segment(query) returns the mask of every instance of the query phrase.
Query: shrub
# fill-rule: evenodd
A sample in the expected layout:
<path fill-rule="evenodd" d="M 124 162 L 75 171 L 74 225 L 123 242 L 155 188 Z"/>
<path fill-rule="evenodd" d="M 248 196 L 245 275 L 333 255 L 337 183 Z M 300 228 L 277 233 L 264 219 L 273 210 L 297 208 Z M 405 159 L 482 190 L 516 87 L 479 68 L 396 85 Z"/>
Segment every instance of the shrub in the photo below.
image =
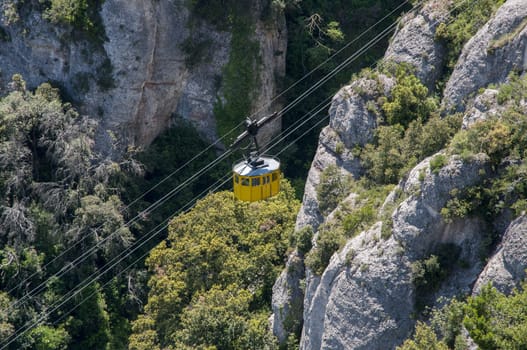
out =
<path fill-rule="evenodd" d="M 426 121 L 432 111 L 437 109 L 437 102 L 432 98 L 428 97 L 428 90 L 415 75 L 410 74 L 410 69 L 404 65 L 398 65 L 396 71 L 396 77 L 397 83 L 391 92 L 391 95 L 385 103 L 381 106 L 386 116 L 386 120 L 390 125 L 401 124 L 406 128 L 411 121 L 419 119 Z"/>
<path fill-rule="evenodd" d="M 306 258 L 306 266 L 310 268 L 315 274 L 321 275 L 329 263 L 330 259 L 335 252 L 343 245 L 345 241 L 343 232 L 341 230 L 334 228 L 328 228 L 322 227 L 319 231 L 316 247 L 309 252 Z"/>
<path fill-rule="evenodd" d="M 442 23 L 436 28 L 435 38 L 446 43 L 447 47 L 447 70 L 452 70 L 464 45 L 488 20 L 492 15 L 504 2 L 504 0 L 471 0 L 467 1 L 459 0 L 454 0 L 451 5 L 453 12 L 452 12 L 454 20 L 448 23 Z"/>
<path fill-rule="evenodd" d="M 462 190 L 454 189 L 450 192 L 451 198 L 447 202 L 444 208 L 441 209 L 441 214 L 446 223 L 451 223 L 454 218 L 463 218 L 479 209 L 484 201 L 482 197 L 483 192 L 483 188 L 479 186 L 474 186 Z"/>
<path fill-rule="evenodd" d="M 366 229 L 376 216 L 376 208 L 371 204 L 369 203 L 357 209 L 352 211 L 350 214 L 346 215 L 343 221 L 343 227 L 347 237 L 352 237 L 359 233 L 361 230 Z"/>
<path fill-rule="evenodd" d="M 427 296 L 436 291 L 447 276 L 456 264 L 461 251 L 460 247 L 454 244 L 450 244 L 440 244 L 433 254 L 432 254 L 427 258 L 413 262 L 411 267 L 412 271 L 412 282 L 416 291 L 416 306 L 418 310 L 422 309 Z"/>
<path fill-rule="evenodd" d="M 442 154 L 438 154 L 430 160 L 430 169 L 433 174 L 438 174 L 441 168 L 445 166 L 447 164 L 447 160 L 446 156 Z"/>
<path fill-rule="evenodd" d="M 377 145 L 367 144 L 362 153 L 362 163 L 369 177 L 377 183 L 384 184 L 396 183 L 399 179 L 401 170 L 405 167 L 405 156 L 402 148 L 403 128 L 398 124 L 393 126 L 381 126 L 376 130 Z"/>
<path fill-rule="evenodd" d="M 350 176 L 342 172 L 339 168 L 334 165 L 330 165 L 321 173 L 320 182 L 316 188 L 320 211 L 324 214 L 327 214 L 335 209 L 339 202 L 349 194 L 351 184 L 351 180 Z"/>
<path fill-rule="evenodd" d="M 293 232 L 290 238 L 290 246 L 296 247 L 300 254 L 304 254 L 310 251 L 312 247 L 313 230 L 311 226 L 309 225 L 297 231 Z"/>
<path fill-rule="evenodd" d="M 521 99 L 525 99 L 527 96 L 527 77 L 525 76 L 520 77 L 515 72 L 511 72 L 508 78 L 508 82 L 500 85 L 498 90 L 497 101 L 499 104 L 503 104 L 509 101 L 514 101 L 515 103 L 519 103 Z"/>

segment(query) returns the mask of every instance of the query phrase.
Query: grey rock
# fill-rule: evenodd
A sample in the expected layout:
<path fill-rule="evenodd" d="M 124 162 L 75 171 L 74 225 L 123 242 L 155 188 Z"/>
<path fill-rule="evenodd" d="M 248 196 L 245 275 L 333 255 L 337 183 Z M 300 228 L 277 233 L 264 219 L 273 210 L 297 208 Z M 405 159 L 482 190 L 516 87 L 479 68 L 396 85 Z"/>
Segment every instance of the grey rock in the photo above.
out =
<path fill-rule="evenodd" d="M 273 313 L 270 319 L 272 332 L 278 339 L 280 343 L 284 343 L 287 339 L 289 333 L 297 333 L 302 327 L 303 293 L 301 282 L 305 276 L 305 268 L 303 262 L 303 257 L 299 255 L 297 251 L 290 253 L 286 267 L 282 272 L 273 287 L 272 306 Z"/>
<path fill-rule="evenodd" d="M 467 129 L 476 123 L 486 120 L 490 117 L 498 115 L 503 109 L 498 107 L 497 99 L 498 91 L 494 89 L 485 89 L 485 91 L 478 95 L 470 105 L 467 110 L 463 117 L 462 129 Z"/>
<path fill-rule="evenodd" d="M 431 252 L 438 243 L 454 243 L 460 245 L 465 239 L 459 232 L 445 223 L 440 214 L 441 210 L 450 198 L 452 190 L 465 188 L 476 185 L 482 181 L 486 173 L 490 173 L 490 167 L 488 163 L 488 157 L 484 154 L 477 154 L 472 161 L 464 161 L 458 156 L 450 157 L 447 164 L 436 174 L 430 173 L 430 161 L 435 155 L 426 159 L 419 164 L 409 173 L 407 181 L 403 184 L 403 192 L 410 197 L 403 201 L 393 214 L 393 235 L 405 248 L 413 259 L 421 259 Z M 422 179 L 423 171 L 426 176 Z"/>
<path fill-rule="evenodd" d="M 377 126 L 377 114 L 380 109 L 376 102 L 378 97 L 388 94 L 395 83 L 393 79 L 379 73 L 378 79 L 361 78 L 354 81 L 349 85 L 342 88 L 339 91 L 334 97 L 329 111 L 330 119 L 330 127 L 337 133 L 344 144 L 348 149 L 352 149 L 356 146 L 363 146 L 373 139 L 375 129 Z"/>
<path fill-rule="evenodd" d="M 521 282 L 525 279 L 525 270 L 527 267 L 527 217 L 522 215 L 511 223 L 505 233 L 497 250 L 488 262 L 474 286 L 474 293 L 478 294 L 482 287 L 490 283 L 500 291 L 506 294 L 510 294 L 514 288 L 519 287 Z"/>
<path fill-rule="evenodd" d="M 464 103 L 469 99 L 470 95 L 492 83 L 498 84 L 504 82 L 511 71 L 515 70 L 520 71 L 527 69 L 527 28 L 524 21 L 527 16 L 527 7 L 524 0 L 508 0 L 497 12 L 493 18 L 489 20 L 465 46 L 444 91 L 443 105 L 447 110 L 464 111 Z"/>
<path fill-rule="evenodd" d="M 417 165 L 403 182 L 387 198 L 385 208 L 397 203 L 397 193 L 402 191 L 403 200 L 392 213 L 392 234 L 387 240 L 381 237 L 382 222 L 375 223 L 372 228 L 349 240 L 344 248 L 333 256 L 322 276 L 306 275 L 306 292 L 304 304 L 304 325 L 300 349 L 392 349 L 401 344 L 411 333 L 415 322 L 410 316 L 414 312 L 415 292 L 412 282 L 411 263 L 427 257 L 442 244 L 451 244 L 459 247 L 459 259 L 466 262 L 471 268 L 455 268 L 441 286 L 438 292 L 430 296 L 430 304 L 434 305 L 436 296 L 450 297 L 469 292 L 481 269 L 479 252 L 485 236 L 481 233 L 487 228 L 485 222 L 477 218 L 458 220 L 446 224 L 439 213 L 449 198 L 451 189 L 469 187 L 482 181 L 482 170 L 488 167 L 486 155 L 478 155 L 473 160 L 465 162 L 455 156 L 451 157 L 446 165 L 436 175 L 430 171 L 430 157 Z"/>
<path fill-rule="evenodd" d="M 326 126 L 321 132 L 319 139 L 319 144 L 309 172 L 304 191 L 304 195 L 301 208 L 297 217 L 296 228 L 298 230 L 309 224 L 315 232 L 324 219 L 319 209 L 316 189 L 320 181 L 321 174 L 328 166 L 333 165 L 341 168 L 343 172 L 348 174 L 358 179 L 362 173 L 362 169 L 359 159 L 353 156 L 352 152 L 347 147 L 342 147 L 342 151 L 337 151 L 338 144 L 344 144 L 339 135 L 330 126 Z"/>
<path fill-rule="evenodd" d="M 401 342 L 411 330 L 410 314 L 413 309 L 413 294 L 410 277 L 410 266 L 407 258 L 400 254 L 402 251 L 398 243 L 392 238 L 385 241 L 379 240 L 381 224 L 377 223 L 369 230 L 350 240 L 342 250 L 334 255 L 322 276 L 314 293 L 306 294 L 306 298 L 309 302 L 305 306 L 304 326 L 300 349 L 389 349 L 394 347 L 390 344 Z"/>
<path fill-rule="evenodd" d="M 403 62 L 408 63 L 414 67 L 416 75 L 429 90 L 434 90 L 436 82 L 442 72 L 445 59 L 446 50 L 443 44 L 435 40 L 435 32 L 438 25 L 448 19 L 449 11 L 449 1 L 435 0 L 426 3 L 421 10 L 416 13 L 412 12 L 405 16 L 401 22 L 401 29 L 396 32 L 391 41 L 384 58 L 385 61 Z"/>
<path fill-rule="evenodd" d="M 0 46 L 0 63 L 2 70 L 0 81 L 0 93 L 5 93 L 5 87 L 14 73 L 21 73 L 31 89 L 48 80 L 59 86 L 81 107 L 81 112 L 99 120 L 100 127 L 96 143 L 100 151 L 107 152 L 113 147 L 123 149 L 130 144 L 146 146 L 161 132 L 175 123 L 173 116 L 177 115 L 191 122 L 206 139 L 214 142 L 217 138 L 213 106 L 223 95 L 221 81 L 224 66 L 228 62 L 231 49 L 231 33 L 215 27 L 190 13 L 185 0 L 109 0 L 102 3 L 100 12 L 106 35 L 103 44 L 73 37 L 71 26 L 50 24 L 36 8 L 25 2 L 18 20 L 14 22 L 5 16 L 0 19 L 9 39 Z M 254 40 L 259 44 L 258 65 L 259 78 L 251 111 L 265 115 L 279 107 L 278 102 L 271 103 L 271 98 L 277 94 L 277 79 L 285 74 L 286 28 L 283 14 L 271 11 L 272 20 L 264 21 L 260 16 L 267 1 L 254 1 L 251 10 L 255 19 Z M 188 50 L 200 50 L 199 60 L 189 61 Z M 281 123 L 279 119 L 266 132 L 266 138 L 280 128 Z M 1 6 L 5 7 L 11 1 L 5 1 Z M 106 81 L 106 86 L 101 86 L 100 81 Z"/>
<path fill-rule="evenodd" d="M 427 258 L 446 246 L 452 249 L 452 258 L 458 261 L 435 292 L 426 295 L 426 303 L 431 306 L 442 306 L 439 297 L 447 298 L 470 294 L 477 279 L 498 274 L 505 276 L 501 284 L 510 286 L 512 277 L 522 278 L 526 260 L 520 245 L 525 245 L 523 241 L 510 239 L 510 248 L 505 255 L 506 242 L 486 269 L 487 273 L 480 276 L 483 266 L 480 253 L 491 227 L 481 218 L 474 216 L 445 221 L 441 214 L 454 189 L 461 190 L 479 184 L 491 174 L 489 159 L 484 153 L 467 160 L 441 152 L 422 161 L 405 177 L 386 199 L 381 211 L 391 210 L 392 234 L 387 238 L 381 237 L 383 222 L 378 222 L 369 229 L 349 240 L 341 250 L 333 255 L 328 266 L 320 277 L 306 268 L 301 349 L 394 349 L 410 335 L 415 325 L 413 315 L 417 294 L 412 282 L 411 263 Z M 378 123 L 378 96 L 389 96 L 394 83 L 393 79 L 385 77 L 376 78 L 363 76 L 340 90 L 334 98 L 330 111 L 330 125 L 321 132 L 318 148 L 309 173 L 303 205 L 297 219 L 297 229 L 310 224 L 315 230 L 324 222 L 329 222 L 334 214 L 323 216 L 318 209 L 316 190 L 322 171 L 331 164 L 340 166 L 342 171 L 359 178 L 362 173 L 359 161 L 353 157 L 353 148 L 363 146 L 372 140 Z M 525 69 L 525 28 L 517 28 L 527 14 L 524 1 L 509 0 L 466 46 L 445 91 L 444 105 L 465 107 L 463 101 L 489 83 L 502 83 L 513 68 Z M 416 68 L 416 74 L 429 88 L 433 88 L 443 68 L 445 56 L 444 48 L 434 40 L 436 25 L 447 20 L 449 2 L 436 0 L 428 2 L 417 15 L 405 17 L 401 28 L 392 40 L 385 59 L 409 63 Z M 497 105 L 497 91 L 488 89 L 471 101 L 464 116 L 463 127 L 468 128 L 477 122 L 499 114 L 506 106 Z M 436 172 L 430 170 L 430 159 L 441 154 L 447 157 L 447 164 Z M 502 38 L 502 46 L 486 50 Z M 353 204 L 353 194 L 345 200 Z M 518 270 L 507 270 L 518 265 Z M 504 37 L 508 32 L 514 36 Z M 517 232 L 523 231 L 514 225 Z"/>

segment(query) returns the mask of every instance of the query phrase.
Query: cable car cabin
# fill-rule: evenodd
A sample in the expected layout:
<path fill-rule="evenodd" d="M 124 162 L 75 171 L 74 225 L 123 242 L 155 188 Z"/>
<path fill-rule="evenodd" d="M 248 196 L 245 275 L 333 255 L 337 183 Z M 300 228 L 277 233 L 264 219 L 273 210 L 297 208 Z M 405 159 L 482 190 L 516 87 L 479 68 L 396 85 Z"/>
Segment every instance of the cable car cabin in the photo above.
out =
<path fill-rule="evenodd" d="M 279 160 L 273 157 L 265 156 L 259 156 L 257 159 L 251 158 L 235 164 L 233 167 L 233 182 L 234 194 L 239 200 L 252 202 L 268 198 L 277 194 L 280 189 L 280 164 Z"/>

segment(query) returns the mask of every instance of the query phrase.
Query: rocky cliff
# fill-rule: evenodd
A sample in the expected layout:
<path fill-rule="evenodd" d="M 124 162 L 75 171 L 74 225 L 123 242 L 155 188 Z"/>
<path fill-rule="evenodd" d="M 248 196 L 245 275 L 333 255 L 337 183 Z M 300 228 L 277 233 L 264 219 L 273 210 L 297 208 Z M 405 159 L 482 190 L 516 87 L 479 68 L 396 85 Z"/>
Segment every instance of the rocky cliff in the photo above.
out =
<path fill-rule="evenodd" d="M 405 172 L 364 229 L 340 243 L 322 273 L 313 270 L 305 258 L 328 242 L 318 239 L 328 227 L 344 227 L 345 232 L 351 225 L 338 217 L 358 206 L 354 189 L 329 213 L 322 210 L 320 187 L 323 172 L 330 165 L 338 167 L 341 174 L 357 179 L 368 176 L 367 162 L 360 158 L 377 139 L 381 125 L 385 125 L 390 111 L 384 101 L 394 98 L 397 79 L 380 69 L 376 74 L 364 74 L 338 92 L 329 110 L 330 124 L 320 133 L 319 146 L 307 179 L 303 204 L 296 222 L 297 232 L 309 225 L 314 231 L 312 252 L 293 252 L 287 265 L 295 264 L 297 268 L 284 270 L 274 287 L 272 325 L 275 333 L 283 342 L 288 334 L 299 330 L 291 327 L 291 318 L 302 324 L 300 349 L 394 349 L 411 335 L 417 319 L 427 319 L 421 312 L 425 306 L 434 307 L 455 296 L 475 294 L 489 281 L 500 290 L 508 293 L 525 278 L 524 213 L 512 222 L 514 215 L 498 190 L 502 205 L 491 214 L 468 210 L 463 214 L 450 215 L 461 199 L 458 194 L 488 187 L 513 161 L 481 147 L 469 156 L 458 149 L 461 136 L 457 136 L 440 151 L 432 153 Z M 441 24 L 455 21 L 457 15 L 453 8 L 461 2 L 433 0 L 402 18 L 400 28 L 392 39 L 384 60 L 386 64 L 393 62 L 408 64 L 414 68 L 413 73 L 432 92 L 439 81 L 446 81 L 444 91 L 439 91 L 442 109 L 437 112 L 444 116 L 451 111 L 465 111 L 461 128 L 466 130 L 482 125 L 480 121 L 501 118 L 510 107 L 498 90 L 512 72 L 521 76 L 527 64 L 527 4 L 521 0 L 507 0 L 464 46 L 451 73 L 446 69 L 449 46 L 437 38 L 436 31 Z M 446 272 L 434 286 L 424 288 L 418 275 L 419 268 L 426 270 L 426 263 L 438 257 Z M 520 96 L 514 103 L 514 110 L 525 113 L 525 100 Z M 422 128 L 413 138 L 414 143 L 424 133 Z"/>
<path fill-rule="evenodd" d="M 215 140 L 218 136 L 214 107 L 220 101 L 226 103 L 226 90 L 236 91 L 237 87 L 225 79 L 226 69 L 236 52 L 244 49 L 242 41 L 233 45 L 233 33 L 236 25 L 229 25 L 226 14 L 212 23 L 187 1 L 115 0 L 103 1 L 96 11 L 94 25 L 99 27 L 94 35 L 67 23 L 53 23 L 46 15 L 46 2 L 6 0 L 2 4 L 0 59 L 1 73 L 0 87 L 4 93 L 13 73 L 21 73 L 30 88 L 48 80 L 60 87 L 67 98 L 80 106 L 83 112 L 99 120 L 100 128 L 98 141 L 100 148 L 109 150 L 112 133 L 118 136 L 122 147 L 131 144 L 138 146 L 147 145 L 162 131 L 174 122 L 175 115 L 191 121 L 206 139 Z M 283 13 L 273 8 L 269 0 L 250 2 L 245 14 L 252 25 L 245 28 L 245 39 L 256 47 L 252 52 L 246 51 L 252 70 L 249 74 L 255 83 L 249 93 L 255 98 L 247 112 L 260 111 L 265 114 L 276 107 L 266 105 L 277 92 L 277 79 L 285 74 L 286 29 Z"/>

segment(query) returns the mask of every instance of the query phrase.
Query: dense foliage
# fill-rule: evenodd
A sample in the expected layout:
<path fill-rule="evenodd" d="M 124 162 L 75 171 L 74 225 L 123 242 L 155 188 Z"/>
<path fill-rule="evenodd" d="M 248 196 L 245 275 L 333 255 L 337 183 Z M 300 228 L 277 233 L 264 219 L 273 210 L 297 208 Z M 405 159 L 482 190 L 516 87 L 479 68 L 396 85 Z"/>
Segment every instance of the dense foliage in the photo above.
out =
<path fill-rule="evenodd" d="M 176 126 L 159 135 L 148 148 L 134 153 L 133 158 L 141 164 L 144 172 L 132 177 L 122 173 L 119 179 L 119 186 L 124 189 L 122 197 L 124 202 L 131 204 L 130 212 L 137 213 L 146 210 L 163 197 L 167 199 L 161 206 L 156 206 L 148 211 L 148 220 L 136 228 L 137 233 L 146 232 L 180 211 L 188 209 L 195 196 L 205 195 L 201 193 L 230 171 L 228 162 L 222 162 L 213 166 L 209 164 L 218 156 L 216 149 L 210 148 L 208 143 L 204 141 L 196 130 L 189 124 L 182 120 L 176 119 Z M 188 179 L 207 166 L 207 171 L 191 180 Z M 165 197 L 171 193 L 170 197 Z M 136 197 L 141 199 L 136 201 Z"/>
<path fill-rule="evenodd" d="M 133 241 L 132 233 L 123 226 L 122 205 L 117 192 L 112 188 L 111 177 L 121 169 L 119 164 L 98 159 L 92 151 L 92 137 L 95 125 L 86 118 L 78 115 L 71 105 L 62 103 L 57 90 L 44 83 L 33 92 L 27 90 L 23 78 L 16 74 L 11 84 L 12 92 L 0 100 L 0 282 L 2 306 L 0 341 L 14 340 L 8 348 L 16 349 L 27 348 L 47 349 L 56 348 L 107 348 L 119 349 L 125 346 L 118 334 L 127 327 L 120 304 L 126 303 L 126 296 L 111 307 L 105 303 L 111 293 L 101 289 L 99 284 L 87 285 L 83 295 L 84 303 L 77 308 L 62 297 Z M 80 265 L 68 265 L 85 250 L 100 241 L 100 247 Z M 41 322 L 27 332 L 20 332 L 41 317 Z M 60 277 L 46 278 L 62 270 Z M 115 280 L 115 288 L 119 289 L 119 281 Z"/>
<path fill-rule="evenodd" d="M 352 204 L 341 205 L 334 216 L 332 223 L 327 223 L 320 228 L 315 248 L 307 255 L 306 263 L 316 274 L 321 274 L 327 265 L 332 254 L 342 246 L 346 239 L 352 237 L 368 227 L 376 220 L 383 220 L 382 237 L 386 238 L 391 235 L 391 211 L 395 205 L 385 207 L 385 211 L 379 213 L 379 209 L 393 186 L 420 161 L 444 148 L 460 127 L 461 115 L 453 115 L 440 118 L 437 101 L 429 94 L 428 90 L 412 73 L 412 68 L 404 64 L 395 65 L 388 62 L 381 68 L 384 73 L 393 76 L 396 82 L 389 97 L 379 99 L 376 103 L 380 104 L 379 123 L 373 142 L 360 149 L 353 150 L 360 159 L 366 173 L 360 181 L 354 181 L 344 172 L 333 166 L 329 166 L 322 172 L 317 190 L 320 211 L 327 216 L 350 193 L 356 194 Z M 437 172 L 446 162 L 445 155 L 438 155 L 431 160 L 431 172 Z M 364 73 L 375 79 L 378 73 L 368 70 Z M 403 199 L 397 193 L 394 199 L 396 204 Z"/>
<path fill-rule="evenodd" d="M 404 1 L 375 0 L 371 1 L 357 0 L 320 1 L 308 0 L 288 0 L 284 1 L 274 1 L 284 7 L 288 30 L 288 47 L 286 59 L 287 70 L 283 88 L 291 87 L 285 96 L 284 103 L 289 103 L 311 88 L 341 63 L 378 34 L 397 18 L 403 10 L 408 10 L 404 6 L 390 15 L 384 21 L 367 32 L 363 32 L 398 7 Z M 348 83 L 352 74 L 372 64 L 383 55 L 388 42 L 387 38 L 381 40 L 364 54 L 351 62 L 346 68 L 323 84 L 283 117 L 283 127 L 286 128 L 305 116 L 321 102 L 332 95 L 344 84 Z M 317 126 L 281 156 L 285 163 L 284 173 L 292 182 L 299 197 L 303 192 L 304 183 L 310 163 L 316 151 L 317 139 L 322 126 Z M 319 117 L 314 119 L 292 134 L 285 142 L 291 142 L 316 124 L 327 110 L 324 110 Z"/>
<path fill-rule="evenodd" d="M 85 35 L 92 40 L 101 43 L 105 40 L 105 31 L 99 13 L 100 8 L 104 0 L 38 0 L 44 7 L 43 13 L 44 18 L 55 24 L 69 25 L 73 26 L 76 30 Z"/>
<path fill-rule="evenodd" d="M 476 155 L 483 153 L 488 156 L 491 166 L 489 175 L 480 185 L 451 192 L 451 198 L 441 212 L 442 216 L 447 220 L 473 215 L 478 215 L 486 219 L 491 223 L 496 216 L 511 211 L 514 218 L 527 208 L 527 189 L 524 185 L 526 173 L 526 154 L 527 140 L 525 131 L 527 127 L 527 120 L 522 105 L 525 93 L 523 89 L 517 87 L 527 84 L 527 77 L 520 78 L 512 75 L 509 83 L 500 86 L 498 97 L 498 102 L 502 103 L 504 108 L 499 115 L 478 122 L 466 130 L 462 130 L 455 135 L 449 147 L 450 154 L 458 154 L 465 160 L 469 160 Z M 489 237 L 490 245 L 495 237 Z"/>
<path fill-rule="evenodd" d="M 401 177 L 414 167 L 418 162 L 442 149 L 459 128 L 461 119 L 460 115 L 453 115 L 442 118 L 438 115 L 438 104 L 429 93 L 427 88 L 412 74 L 412 68 L 402 64 L 398 65 L 386 64 L 385 74 L 392 74 L 396 79 L 396 84 L 393 89 L 390 97 L 381 99 L 381 107 L 384 113 L 381 117 L 385 121 L 377 128 L 375 140 L 361 151 L 360 157 L 368 178 L 379 184 L 397 183 Z"/>
<path fill-rule="evenodd" d="M 499 233 L 492 230 L 496 217 L 502 217 L 510 220 L 525 213 L 527 206 L 527 190 L 525 186 L 526 170 L 526 154 L 527 140 L 525 136 L 527 125 L 527 118 L 524 111 L 525 91 L 522 87 L 526 85 L 527 78 L 510 75 L 508 83 L 500 85 L 497 101 L 501 106 L 498 114 L 476 122 L 470 128 L 461 130 L 454 136 L 446 150 L 448 156 L 456 155 L 464 161 L 471 161 L 472 157 L 484 155 L 488 158 L 489 168 L 481 175 L 486 175 L 482 182 L 472 187 L 452 190 L 450 199 L 440 213 L 447 223 L 464 217 L 475 216 L 488 220 L 488 232 L 482 232 L 483 237 L 482 258 L 486 257 L 499 238 Z M 489 285 L 483 288 L 478 295 L 469 297 L 465 301 L 453 300 L 441 310 L 435 310 L 432 314 L 430 325 L 418 323 L 413 339 L 408 340 L 399 348 L 403 350 L 427 348 L 446 349 L 466 349 L 466 344 L 462 334 L 462 326 L 466 329 L 471 337 L 481 349 L 521 349 L 525 347 L 527 320 L 525 316 L 526 299 L 525 282 L 519 290 L 513 291 L 511 295 L 505 295 Z M 455 255 L 450 248 L 447 261 L 438 254 L 414 263 L 413 268 L 415 285 L 419 303 L 425 301 L 427 294 L 434 291 L 447 273 L 451 264 L 455 262 Z"/>
<path fill-rule="evenodd" d="M 444 74 L 444 78 L 438 85 L 443 85 L 447 78 L 451 73 L 465 43 L 488 21 L 491 16 L 505 1 L 503 0 L 456 0 L 451 2 L 452 20 L 448 22 L 440 23 L 436 30 L 436 40 L 440 41 L 446 44 L 447 50 L 447 62 Z"/>
<path fill-rule="evenodd" d="M 284 181 L 283 190 L 279 195 L 266 201 L 250 203 L 235 200 L 230 192 L 218 192 L 203 199 L 189 212 L 175 218 L 170 224 L 168 239 L 152 250 L 147 260 L 147 264 L 152 274 L 149 283 L 150 290 L 145 312 L 133 324 L 133 333 L 130 339 L 130 349 L 174 349 L 207 348 L 230 349 L 256 349 L 275 348 L 274 341 L 267 328 L 267 321 L 273 284 L 282 267 L 299 204 L 290 186 Z"/>
<path fill-rule="evenodd" d="M 455 299 L 441 309 L 435 309 L 432 313 L 430 325 L 418 322 L 413 339 L 407 340 L 398 350 L 428 349 L 465 349 L 467 345 L 462 335 L 462 326 L 466 329 L 474 342 L 483 350 L 500 349 L 524 349 L 527 336 L 527 295 L 525 282 L 520 290 L 515 290 L 508 296 L 498 291 L 489 285 L 485 286 L 478 295 L 470 297 L 463 303 Z"/>

